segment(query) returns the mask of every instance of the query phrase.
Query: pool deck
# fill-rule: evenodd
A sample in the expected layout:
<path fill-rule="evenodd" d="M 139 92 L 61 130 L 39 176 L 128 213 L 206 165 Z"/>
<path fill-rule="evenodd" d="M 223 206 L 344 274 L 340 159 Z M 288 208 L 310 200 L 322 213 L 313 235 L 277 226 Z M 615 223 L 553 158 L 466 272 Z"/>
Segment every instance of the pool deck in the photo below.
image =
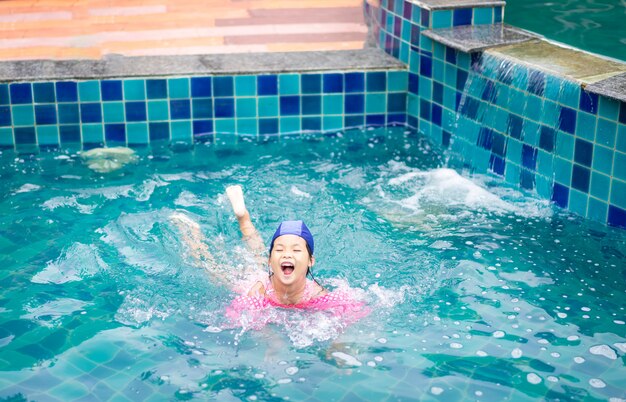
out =
<path fill-rule="evenodd" d="M 117 0 L 2 0 L 0 4 L 0 57 L 1 61 L 48 59 L 56 60 L 83 59 L 97 60 L 112 54 L 128 56 L 163 56 L 182 55 L 351 50 L 363 48 L 368 32 L 363 20 L 362 0 L 207 0 L 202 2 L 191 0 L 141 0 L 130 3 Z"/>

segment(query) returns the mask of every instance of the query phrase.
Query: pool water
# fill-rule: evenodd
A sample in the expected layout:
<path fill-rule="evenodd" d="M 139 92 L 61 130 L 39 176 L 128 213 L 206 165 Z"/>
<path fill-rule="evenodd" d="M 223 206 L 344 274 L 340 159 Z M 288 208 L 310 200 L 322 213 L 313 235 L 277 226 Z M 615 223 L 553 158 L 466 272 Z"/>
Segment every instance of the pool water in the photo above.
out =
<path fill-rule="evenodd" d="M 402 128 L 348 131 L 334 136 L 305 135 L 277 140 L 249 140 L 224 137 L 193 147 L 151 148 L 138 151 L 138 161 L 112 173 L 95 173 L 74 153 L 57 151 L 25 156 L 6 151 L 0 155 L 0 248 L 0 397 L 15 400 L 238 400 L 486 400 L 626 400 L 626 232 L 587 221 L 559 210 L 547 202 L 503 185 L 498 178 L 445 169 L 447 154 L 416 133 Z M 279 220 L 304 218 L 316 238 L 316 279 L 329 288 L 348 288 L 373 311 L 351 327 L 321 313 L 281 310 L 278 322 L 257 330 L 227 326 L 223 311 L 234 295 L 229 289 L 211 282 L 210 277 L 190 259 L 169 216 L 176 210 L 199 222 L 209 248 L 235 278 L 249 260 L 223 190 L 231 183 L 243 184 L 249 210 L 264 238 L 269 239 Z"/>
<path fill-rule="evenodd" d="M 516 26 L 541 34 L 548 38 L 594 53 L 626 61 L 626 31 L 623 26 L 623 22 L 626 18 L 626 3 L 622 0 L 563 0 L 557 1 L 535 0 L 507 0 L 504 20 L 509 24 Z"/>

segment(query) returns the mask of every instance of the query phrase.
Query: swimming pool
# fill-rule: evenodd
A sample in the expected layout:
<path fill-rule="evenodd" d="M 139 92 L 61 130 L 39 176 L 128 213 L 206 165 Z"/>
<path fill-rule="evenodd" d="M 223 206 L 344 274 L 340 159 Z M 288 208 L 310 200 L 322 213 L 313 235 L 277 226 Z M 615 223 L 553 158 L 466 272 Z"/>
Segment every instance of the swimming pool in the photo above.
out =
<path fill-rule="evenodd" d="M 626 7 L 621 0 L 573 0 L 550 2 L 539 0 L 507 0 L 506 17 L 507 23 L 544 35 L 550 39 L 559 41 L 566 44 L 595 53 L 626 61 L 626 34 L 620 23 L 626 15 Z"/>
<path fill-rule="evenodd" d="M 428 139 L 404 127 L 275 138 L 266 141 L 217 135 L 214 144 L 138 150 L 138 161 L 112 173 L 98 173 L 88 168 L 75 153 L 59 151 L 23 156 L 4 150 L 1 159 L 0 244 L 2 248 L 0 315 L 0 397 L 33 400 L 181 400 L 214 398 L 222 400 L 353 400 L 476 399 L 480 400 L 591 399 L 626 398 L 623 382 L 625 371 L 626 232 L 566 213 L 547 201 L 505 186 L 493 176 L 459 174 L 444 167 L 448 155 Z M 349 287 L 372 307 L 372 314 L 348 328 L 321 314 L 286 312 L 281 323 L 257 331 L 226 328 L 222 312 L 234 295 L 209 281 L 205 272 L 192 265 L 168 217 L 177 210 L 198 221 L 216 258 L 237 271 L 247 260 L 230 207 L 223 194 L 226 184 L 243 183 L 254 222 L 268 240 L 280 219 L 304 218 L 316 237 L 316 278 L 329 287 Z"/>

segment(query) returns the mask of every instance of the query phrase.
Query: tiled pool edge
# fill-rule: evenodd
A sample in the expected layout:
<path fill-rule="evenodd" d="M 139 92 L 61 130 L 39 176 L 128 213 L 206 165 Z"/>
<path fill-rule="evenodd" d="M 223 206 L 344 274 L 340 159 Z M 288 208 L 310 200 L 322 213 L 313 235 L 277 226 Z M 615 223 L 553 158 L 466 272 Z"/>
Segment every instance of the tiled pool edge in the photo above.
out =
<path fill-rule="evenodd" d="M 339 131 L 350 127 L 379 126 L 406 123 L 407 72 L 404 65 L 378 49 L 372 48 L 357 51 L 201 56 L 123 58 L 115 57 L 99 61 L 45 61 L 0 63 L 0 72 L 5 82 L 0 83 L 0 146 L 28 152 L 41 147 L 61 147 L 78 144 L 85 148 L 122 145 L 139 146 L 158 141 L 182 142 L 211 141 L 215 135 L 276 135 L 309 131 Z"/>
<path fill-rule="evenodd" d="M 492 53 L 479 51 L 467 53 L 433 40 L 432 30 L 444 31 L 458 26 L 500 24 L 504 15 L 503 3 L 483 1 L 458 2 L 443 0 L 408 1 L 404 0 L 364 1 L 368 23 L 380 48 L 408 65 L 409 73 L 407 123 L 450 150 L 451 164 L 478 172 L 491 172 L 502 177 L 508 182 L 533 191 L 565 208 L 591 219 L 626 228 L 626 104 L 605 90 L 600 96 L 595 89 L 600 84 L 591 84 L 589 92 L 577 81 L 553 74 Z"/>

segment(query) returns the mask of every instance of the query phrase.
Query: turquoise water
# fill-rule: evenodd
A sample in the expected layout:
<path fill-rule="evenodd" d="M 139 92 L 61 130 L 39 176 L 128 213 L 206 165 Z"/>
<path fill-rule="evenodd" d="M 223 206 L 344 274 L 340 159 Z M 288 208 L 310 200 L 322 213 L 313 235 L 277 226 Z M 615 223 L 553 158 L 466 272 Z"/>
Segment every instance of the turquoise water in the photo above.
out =
<path fill-rule="evenodd" d="M 623 23 L 626 18 L 626 3 L 622 0 L 567 0 L 557 1 L 535 0 L 507 0 L 505 14 L 505 22 L 541 34 L 548 38 L 591 52 L 626 61 L 626 30 Z"/>
<path fill-rule="evenodd" d="M 497 179 L 444 169 L 446 154 L 421 137 L 400 127 L 383 130 L 350 131 L 336 137 L 309 136 L 265 142 L 231 141 L 188 147 L 139 150 L 137 162 L 112 173 L 93 172 L 75 154 L 58 152 L 24 156 L 5 151 L 0 157 L 0 248 L 0 398 L 43 401 L 100 400 L 350 400 L 535 400 L 539 399 L 590 400 L 625 399 L 626 357 L 626 232 L 586 221 L 558 210 L 545 201 L 504 186 Z M 282 321 L 258 331 L 227 327 L 222 314 L 234 293 L 213 283 L 189 258 L 169 217 L 174 210 L 185 213 L 200 224 L 210 250 L 235 277 L 249 259 L 222 191 L 230 183 L 243 183 L 253 220 L 267 239 L 281 219 L 304 218 L 316 237 L 316 278 L 330 288 L 348 288 L 373 308 L 370 315 L 346 329 L 340 321 L 313 312 L 285 312 Z"/>

